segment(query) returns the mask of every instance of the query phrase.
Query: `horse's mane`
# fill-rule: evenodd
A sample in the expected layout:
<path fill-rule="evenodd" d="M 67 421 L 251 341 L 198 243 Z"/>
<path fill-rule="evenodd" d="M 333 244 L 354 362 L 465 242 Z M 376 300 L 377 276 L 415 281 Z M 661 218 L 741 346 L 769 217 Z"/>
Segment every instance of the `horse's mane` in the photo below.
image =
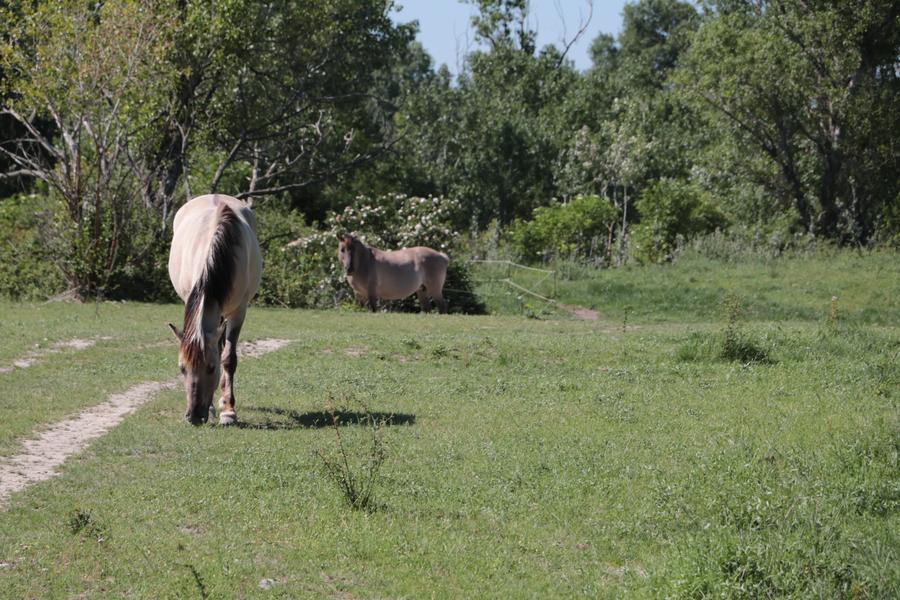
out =
<path fill-rule="evenodd" d="M 216 228 L 211 240 L 203 272 L 194 285 L 185 304 L 184 321 L 181 349 L 184 359 L 194 368 L 204 360 L 204 349 L 205 343 L 202 325 L 202 316 L 206 300 L 211 299 L 223 306 L 235 274 L 235 249 L 241 242 L 238 216 L 231 207 L 223 203 L 216 213 Z"/>

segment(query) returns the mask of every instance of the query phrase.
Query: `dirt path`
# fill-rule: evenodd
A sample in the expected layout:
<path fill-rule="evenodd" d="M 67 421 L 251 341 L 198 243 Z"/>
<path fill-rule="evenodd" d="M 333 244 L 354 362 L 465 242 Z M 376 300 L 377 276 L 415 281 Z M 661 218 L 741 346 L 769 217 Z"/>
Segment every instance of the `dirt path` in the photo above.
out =
<path fill-rule="evenodd" d="M 60 353 L 65 350 L 75 350 L 77 351 L 92 347 L 100 340 L 108 340 L 113 339 L 109 336 L 99 336 L 89 339 L 75 338 L 68 340 L 57 342 L 48 348 L 31 350 L 23 357 L 13 360 L 11 364 L 4 366 L 0 366 L 0 374 L 11 372 L 16 369 L 22 369 L 30 367 L 38 363 L 47 356 Z"/>
<path fill-rule="evenodd" d="M 33 439 L 26 440 L 20 453 L 6 459 L 0 459 L 0 507 L 14 493 L 57 474 L 57 470 L 68 458 L 84 449 L 92 440 L 101 436 L 120 423 L 140 406 L 151 400 L 161 391 L 176 388 L 179 383 L 179 378 L 166 381 L 151 381 L 135 384 L 124 392 L 112 395 L 104 402 L 83 411 L 65 420 L 52 425 Z M 242 343 L 239 347 L 240 357 L 245 358 L 257 358 L 286 346 L 291 340 L 277 339 L 266 339 Z"/>
<path fill-rule="evenodd" d="M 558 303 L 557 305 L 561 308 L 569 312 L 576 317 L 580 319 L 594 321 L 598 320 L 599 316 L 598 311 L 580 306 Z"/>

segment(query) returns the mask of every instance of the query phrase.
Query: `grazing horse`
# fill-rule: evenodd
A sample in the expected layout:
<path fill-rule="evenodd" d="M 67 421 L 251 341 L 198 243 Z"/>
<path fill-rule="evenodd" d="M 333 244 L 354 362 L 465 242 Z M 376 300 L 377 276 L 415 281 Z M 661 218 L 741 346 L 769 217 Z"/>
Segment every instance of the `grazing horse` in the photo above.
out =
<path fill-rule="evenodd" d="M 187 400 L 185 419 L 196 425 L 208 421 L 217 382 L 221 388 L 219 424 L 226 425 L 237 422 L 233 384 L 237 360 L 236 348 L 248 304 L 258 289 L 262 270 L 262 259 L 255 231 L 257 224 L 248 204 L 227 195 L 212 194 L 196 197 L 180 208 L 174 218 L 174 232 L 168 264 L 170 279 L 176 291 L 185 303 L 183 326 L 181 330 L 169 324 L 180 343 L 179 368 L 184 377 Z"/>
<path fill-rule="evenodd" d="M 428 298 L 433 298 L 441 314 L 447 313 L 447 303 L 442 293 L 449 262 L 447 255 L 426 247 L 416 247 L 390 251 L 385 251 L 370 247 L 353 235 L 339 234 L 338 255 L 349 283 L 362 304 L 368 303 L 372 311 L 376 310 L 377 299 L 396 300 L 405 298 L 413 293 L 417 293 L 423 312 L 429 312 L 431 307 Z"/>

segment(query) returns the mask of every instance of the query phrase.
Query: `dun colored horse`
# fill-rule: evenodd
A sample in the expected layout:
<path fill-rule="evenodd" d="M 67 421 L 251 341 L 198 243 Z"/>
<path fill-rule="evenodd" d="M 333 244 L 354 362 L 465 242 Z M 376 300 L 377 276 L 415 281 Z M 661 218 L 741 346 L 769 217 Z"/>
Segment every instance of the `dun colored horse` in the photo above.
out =
<path fill-rule="evenodd" d="M 435 301 L 441 313 L 447 313 L 447 303 L 442 294 L 449 260 L 445 254 L 426 247 L 416 247 L 390 251 L 385 251 L 370 247 L 353 235 L 339 234 L 338 256 L 344 269 L 347 279 L 361 304 L 368 303 L 372 311 L 376 311 L 377 299 L 394 300 L 405 298 L 413 293 L 417 293 L 423 312 L 430 312 L 429 296 Z"/>
<path fill-rule="evenodd" d="M 233 379 L 237 363 L 236 350 L 248 303 L 259 287 L 262 267 L 261 255 L 255 231 L 256 221 L 248 204 L 229 196 L 215 194 L 196 197 L 179 209 L 174 218 L 174 233 L 168 265 L 170 278 L 176 291 L 185 303 L 183 328 L 168 324 L 180 342 L 179 367 L 184 377 L 187 400 L 185 419 L 195 425 L 205 423 L 210 413 L 217 382 L 222 390 L 219 423 L 225 426 L 236 422 Z"/>

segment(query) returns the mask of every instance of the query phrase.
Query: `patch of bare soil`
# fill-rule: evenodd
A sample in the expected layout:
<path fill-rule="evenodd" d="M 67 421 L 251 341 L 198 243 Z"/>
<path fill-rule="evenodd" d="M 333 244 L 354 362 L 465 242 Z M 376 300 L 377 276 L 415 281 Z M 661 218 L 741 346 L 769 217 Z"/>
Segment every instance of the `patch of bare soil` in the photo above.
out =
<path fill-rule="evenodd" d="M 579 319 L 594 321 L 598 320 L 599 316 L 598 311 L 584 307 L 559 303 L 558 306 L 563 309 L 569 312 Z"/>
<path fill-rule="evenodd" d="M 87 339 L 77 338 L 57 342 L 47 348 L 39 348 L 29 351 L 24 357 L 16 359 L 9 365 L 0 367 L 0 374 L 11 372 L 16 369 L 23 369 L 28 368 L 42 361 L 42 359 L 54 354 L 58 354 L 65 350 L 73 350 L 80 351 L 94 346 L 99 341 L 113 339 L 109 336 L 95 336 L 97 337 Z"/>
<path fill-rule="evenodd" d="M 269 353 L 280 349 L 291 343 L 292 340 L 282 339 L 271 339 L 264 339 L 239 343 L 238 351 L 241 357 L 248 358 L 257 358 Z"/>
<path fill-rule="evenodd" d="M 356 357 L 360 357 L 366 355 L 369 349 L 362 347 L 349 347 L 344 350 L 344 352 L 347 356 Z"/>
<path fill-rule="evenodd" d="M 21 453 L 4 460 L 0 460 L 0 506 L 12 495 L 28 486 L 55 476 L 58 469 L 68 458 L 84 449 L 93 440 L 101 436 L 120 423 L 130 414 L 143 404 L 151 400 L 161 391 L 175 388 L 180 380 L 176 378 L 166 381 L 151 381 L 135 384 L 123 393 L 111 395 L 105 402 L 92 407 L 51 426 L 43 431 L 35 438 L 24 441 Z M 275 339 L 265 339 L 239 344 L 239 351 L 243 358 L 256 358 L 284 347 L 291 340 Z"/>

